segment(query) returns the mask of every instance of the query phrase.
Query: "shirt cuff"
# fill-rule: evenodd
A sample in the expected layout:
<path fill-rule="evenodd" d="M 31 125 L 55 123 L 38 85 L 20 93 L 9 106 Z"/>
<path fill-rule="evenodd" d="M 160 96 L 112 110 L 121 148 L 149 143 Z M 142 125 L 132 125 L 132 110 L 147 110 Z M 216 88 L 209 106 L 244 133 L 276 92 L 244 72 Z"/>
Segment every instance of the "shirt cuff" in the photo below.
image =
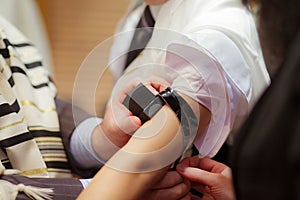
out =
<path fill-rule="evenodd" d="M 74 131 L 70 140 L 70 150 L 75 160 L 81 168 L 90 168 L 99 167 L 103 166 L 104 162 L 104 161 L 99 158 L 93 148 L 92 143 L 92 135 L 94 130 L 97 126 L 99 124 L 102 122 L 102 119 L 97 117 L 92 117 L 85 120 L 78 125 Z"/>
<path fill-rule="evenodd" d="M 87 187 L 90 183 L 92 180 L 92 178 L 88 179 L 80 179 L 80 181 L 84 189 L 87 188 Z"/>

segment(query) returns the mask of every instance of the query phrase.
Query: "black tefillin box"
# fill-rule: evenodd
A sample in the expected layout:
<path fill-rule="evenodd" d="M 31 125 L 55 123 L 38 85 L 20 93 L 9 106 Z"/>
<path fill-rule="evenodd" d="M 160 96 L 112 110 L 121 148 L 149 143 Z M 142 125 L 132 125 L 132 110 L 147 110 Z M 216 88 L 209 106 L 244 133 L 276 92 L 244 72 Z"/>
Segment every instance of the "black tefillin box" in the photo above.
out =
<path fill-rule="evenodd" d="M 139 85 L 128 94 L 123 102 L 123 103 L 132 113 L 134 115 L 140 118 L 142 122 L 143 123 L 147 121 L 153 117 L 151 116 L 154 116 L 156 112 L 158 112 L 165 103 L 164 99 L 159 95 L 155 95 L 149 90 L 141 83 Z"/>
<path fill-rule="evenodd" d="M 141 83 L 139 85 L 128 94 L 123 102 L 123 103 L 132 113 L 134 115 L 140 118 L 142 122 L 143 123 L 147 121 L 153 117 L 161 108 L 163 105 L 168 104 L 175 113 L 179 120 L 181 121 L 181 107 L 179 101 L 180 96 L 174 91 L 169 87 L 164 91 L 160 92 L 159 94 L 155 95 L 149 90 Z"/>

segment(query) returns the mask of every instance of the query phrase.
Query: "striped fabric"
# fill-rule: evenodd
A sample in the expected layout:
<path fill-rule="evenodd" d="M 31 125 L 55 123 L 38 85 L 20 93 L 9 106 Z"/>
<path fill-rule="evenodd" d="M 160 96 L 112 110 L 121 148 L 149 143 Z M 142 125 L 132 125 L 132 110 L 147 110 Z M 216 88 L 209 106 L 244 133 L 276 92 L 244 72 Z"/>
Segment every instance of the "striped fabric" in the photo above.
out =
<path fill-rule="evenodd" d="M 0 156 L 2 164 L 7 168 L 12 168 L 20 170 L 22 175 L 28 176 L 51 177 L 71 177 L 71 173 L 70 169 L 60 134 L 59 123 L 54 100 L 56 93 L 56 89 L 49 76 L 48 72 L 43 66 L 40 55 L 35 47 L 17 30 L 6 21 L 0 17 L 0 148 Z"/>

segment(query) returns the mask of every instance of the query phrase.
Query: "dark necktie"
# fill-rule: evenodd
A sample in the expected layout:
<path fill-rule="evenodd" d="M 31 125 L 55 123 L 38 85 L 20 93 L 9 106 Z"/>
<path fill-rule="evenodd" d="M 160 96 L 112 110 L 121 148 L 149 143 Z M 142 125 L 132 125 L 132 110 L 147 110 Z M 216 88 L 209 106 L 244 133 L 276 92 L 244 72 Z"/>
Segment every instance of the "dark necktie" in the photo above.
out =
<path fill-rule="evenodd" d="M 126 69 L 131 62 L 136 58 L 145 47 L 150 39 L 151 38 L 155 21 L 151 13 L 149 6 L 146 6 L 146 7 L 140 20 L 137 25 L 129 50 L 127 57 L 126 63 L 124 69 Z"/>

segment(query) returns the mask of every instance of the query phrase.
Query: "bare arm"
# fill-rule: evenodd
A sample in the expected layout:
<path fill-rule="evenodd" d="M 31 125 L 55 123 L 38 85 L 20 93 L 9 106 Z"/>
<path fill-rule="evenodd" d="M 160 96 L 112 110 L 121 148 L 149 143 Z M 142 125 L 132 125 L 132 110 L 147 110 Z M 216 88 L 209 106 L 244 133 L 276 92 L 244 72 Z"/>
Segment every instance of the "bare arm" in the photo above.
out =
<path fill-rule="evenodd" d="M 90 185 L 79 197 L 79 199 L 107 199 L 138 199 L 147 189 L 151 188 L 154 184 L 160 180 L 162 176 L 166 173 L 170 166 L 180 154 L 182 149 L 182 138 L 180 128 L 180 124 L 174 112 L 168 106 L 164 106 L 151 120 L 145 123 L 142 127 L 138 129 L 134 135 L 122 149 L 116 153 L 102 169 L 98 173 Z M 210 116 L 208 111 L 200 105 L 200 111 L 201 119 L 199 129 L 207 124 Z M 185 97 L 192 108 L 198 110 L 199 104 L 190 99 Z"/>

